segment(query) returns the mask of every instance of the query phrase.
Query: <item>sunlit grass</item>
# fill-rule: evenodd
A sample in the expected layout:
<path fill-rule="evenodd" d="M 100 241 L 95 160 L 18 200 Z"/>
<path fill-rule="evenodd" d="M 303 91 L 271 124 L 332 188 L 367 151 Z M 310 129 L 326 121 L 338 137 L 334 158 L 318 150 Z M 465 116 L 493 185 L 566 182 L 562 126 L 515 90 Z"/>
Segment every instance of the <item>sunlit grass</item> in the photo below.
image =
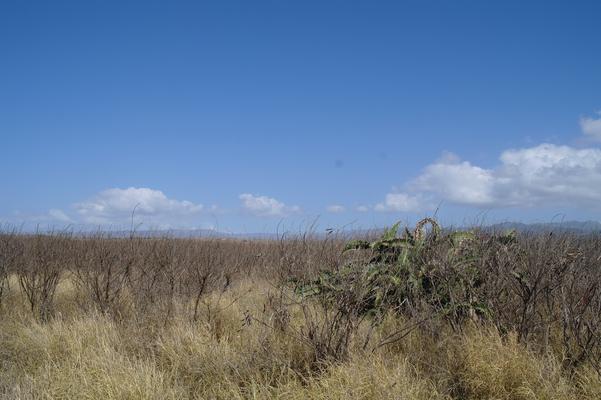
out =
<path fill-rule="evenodd" d="M 503 338 L 491 328 L 473 328 L 460 335 L 449 336 L 441 346 L 415 331 L 401 345 L 388 347 L 375 352 L 361 350 L 360 343 L 353 343 L 349 359 L 316 368 L 312 366 L 311 349 L 291 336 L 256 321 L 269 319 L 263 308 L 270 285 L 244 282 L 223 294 L 215 293 L 205 299 L 200 320 L 193 322 L 183 314 L 176 314 L 166 325 L 158 315 L 141 320 L 122 321 L 90 311 L 83 305 L 74 285 L 63 281 L 57 294 L 57 316 L 49 323 L 41 323 L 26 315 L 27 310 L 7 305 L 17 303 L 20 296 L 16 290 L 2 312 L 0 334 L 0 385 L 4 399 L 227 399 L 271 398 L 294 399 L 569 399 L 598 398 L 601 386 L 597 375 L 584 368 L 572 377 L 564 375 L 554 355 L 540 355 L 528 350 L 516 342 L 514 334 Z M 380 336 L 402 321 L 389 317 L 378 329 Z M 293 314 L 291 323 L 301 327 L 300 314 Z M 250 320 L 244 315 L 254 315 L 257 319 Z"/>

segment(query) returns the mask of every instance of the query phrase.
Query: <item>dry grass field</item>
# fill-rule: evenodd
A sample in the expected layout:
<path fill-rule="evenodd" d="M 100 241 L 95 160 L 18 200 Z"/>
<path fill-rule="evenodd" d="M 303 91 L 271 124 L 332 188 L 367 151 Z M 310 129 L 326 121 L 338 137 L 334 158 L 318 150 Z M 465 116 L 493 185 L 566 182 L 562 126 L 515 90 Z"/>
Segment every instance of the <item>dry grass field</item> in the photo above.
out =
<path fill-rule="evenodd" d="M 61 233 L 25 235 L 5 229 L 0 240 L 0 396 L 7 399 L 526 399 L 601 399 L 601 237 L 591 236 L 440 231 L 434 222 L 425 221 L 415 229 L 391 230 L 379 237 L 350 241 L 340 235 L 283 237 L 279 240 L 251 240 L 152 238 L 114 238 L 102 233 L 85 237 Z"/>

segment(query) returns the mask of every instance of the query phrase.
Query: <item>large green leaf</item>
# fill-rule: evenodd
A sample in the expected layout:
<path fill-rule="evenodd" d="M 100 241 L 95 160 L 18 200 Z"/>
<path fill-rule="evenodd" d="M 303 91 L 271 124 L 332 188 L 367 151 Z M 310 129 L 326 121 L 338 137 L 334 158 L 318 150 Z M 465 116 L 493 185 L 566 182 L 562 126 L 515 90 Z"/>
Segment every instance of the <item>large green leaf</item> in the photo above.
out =
<path fill-rule="evenodd" d="M 348 242 L 345 247 L 343 251 L 344 252 L 351 250 L 362 249 L 366 249 L 370 248 L 370 242 L 363 240 L 353 240 L 349 242 Z"/>
<path fill-rule="evenodd" d="M 396 238 L 400 224 L 400 221 L 396 223 L 393 226 L 386 230 L 385 231 L 382 235 L 380 239 L 381 241 L 390 240 Z"/>
<path fill-rule="evenodd" d="M 474 233 L 470 231 L 457 231 L 450 234 L 449 237 L 454 246 L 458 246 L 468 241 L 474 240 L 476 237 Z"/>

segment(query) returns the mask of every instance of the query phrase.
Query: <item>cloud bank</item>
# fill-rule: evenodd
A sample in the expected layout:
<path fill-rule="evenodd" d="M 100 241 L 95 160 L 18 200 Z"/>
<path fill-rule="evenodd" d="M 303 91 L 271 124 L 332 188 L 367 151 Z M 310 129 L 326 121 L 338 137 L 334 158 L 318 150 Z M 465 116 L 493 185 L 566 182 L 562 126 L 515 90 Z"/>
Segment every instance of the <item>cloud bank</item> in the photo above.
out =
<path fill-rule="evenodd" d="M 601 141 L 601 112 L 598 112 L 599 118 L 583 117 L 580 120 L 580 126 L 584 135 L 589 138 L 596 141 Z"/>
<path fill-rule="evenodd" d="M 405 191 L 387 194 L 384 202 L 377 205 L 376 211 L 418 211 L 429 208 L 433 202 L 443 200 L 454 204 L 487 208 L 514 207 L 531 207 L 552 206 L 598 208 L 601 203 L 601 150 L 594 148 L 577 149 L 569 146 L 561 146 L 550 144 L 542 144 L 534 147 L 506 150 L 499 157 L 500 163 L 496 168 L 488 169 L 474 165 L 468 161 L 462 161 L 456 156 L 447 156 L 425 167 L 421 174 L 406 184 Z"/>
<path fill-rule="evenodd" d="M 169 199 L 162 191 L 145 188 L 130 187 L 126 189 L 113 188 L 102 191 L 94 197 L 84 202 L 76 203 L 74 207 L 81 221 L 85 223 L 99 225 L 128 223 L 135 209 L 135 217 L 161 224 L 182 220 L 200 213 L 203 209 L 203 205 L 184 200 Z"/>
<path fill-rule="evenodd" d="M 272 217 L 279 216 L 281 217 L 300 212 L 300 208 L 297 206 L 288 206 L 274 198 L 271 198 L 266 196 L 249 194 L 249 193 L 239 194 L 239 199 L 241 200 L 243 209 L 252 215 L 260 217 Z"/>
<path fill-rule="evenodd" d="M 384 202 L 376 204 L 377 205 L 373 208 L 377 211 L 384 212 L 415 212 L 420 210 L 422 206 L 417 196 L 413 196 L 405 193 L 390 193 L 385 196 Z M 358 211 L 364 211 L 363 209 Z"/>
<path fill-rule="evenodd" d="M 325 208 L 330 213 L 342 213 L 346 211 L 346 209 L 344 206 L 340 205 L 331 205 Z"/>

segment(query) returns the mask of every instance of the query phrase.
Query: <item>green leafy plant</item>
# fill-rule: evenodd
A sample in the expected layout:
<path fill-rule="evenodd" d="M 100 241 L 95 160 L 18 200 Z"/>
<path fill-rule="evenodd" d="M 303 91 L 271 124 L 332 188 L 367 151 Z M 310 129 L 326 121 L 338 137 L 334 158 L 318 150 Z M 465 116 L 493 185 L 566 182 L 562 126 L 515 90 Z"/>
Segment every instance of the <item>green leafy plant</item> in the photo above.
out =
<path fill-rule="evenodd" d="M 477 237 L 472 231 L 459 231 L 443 233 L 438 223 L 433 218 L 425 218 L 417 223 L 413 231 L 407 228 L 399 235 L 400 222 L 386 229 L 376 241 L 354 240 L 345 245 L 344 252 L 359 251 L 368 251 L 372 253 L 367 264 L 360 265 L 349 263 L 337 271 L 325 271 L 312 281 L 296 283 L 296 293 L 303 297 L 317 297 L 323 302 L 333 305 L 345 303 L 345 307 L 361 315 L 383 316 L 387 311 L 413 316 L 417 310 L 427 309 L 429 315 L 446 317 L 453 327 L 459 327 L 462 320 L 466 318 L 478 319 L 485 317 L 490 313 L 479 289 L 483 282 L 477 264 L 479 254 Z M 349 308 L 349 301 L 354 306 Z"/>

